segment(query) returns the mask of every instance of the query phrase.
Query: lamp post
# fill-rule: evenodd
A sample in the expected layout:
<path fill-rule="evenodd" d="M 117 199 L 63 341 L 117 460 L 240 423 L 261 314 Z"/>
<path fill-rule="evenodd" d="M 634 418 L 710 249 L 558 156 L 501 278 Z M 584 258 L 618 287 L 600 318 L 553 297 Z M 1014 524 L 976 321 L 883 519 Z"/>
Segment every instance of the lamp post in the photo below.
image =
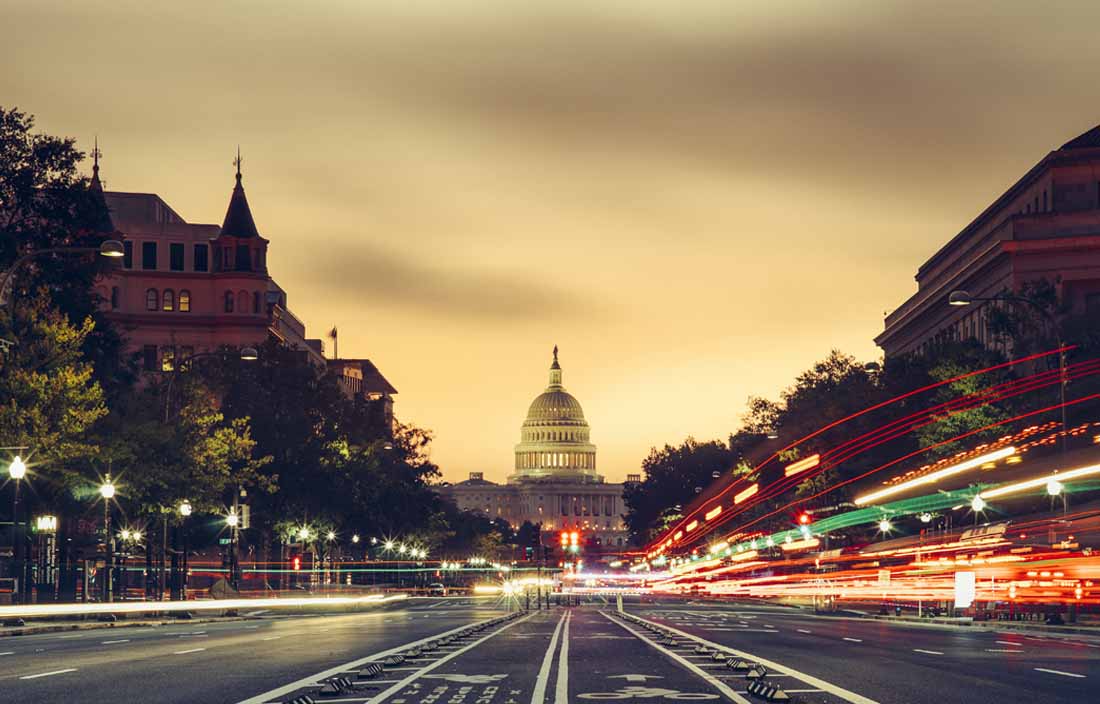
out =
<path fill-rule="evenodd" d="M 239 590 L 239 582 L 237 564 L 237 549 L 238 531 L 240 523 L 240 517 L 235 509 L 226 516 L 225 521 L 231 532 L 228 561 L 229 573 L 229 580 L 230 584 L 234 590 Z"/>
<path fill-rule="evenodd" d="M 114 541 L 110 525 L 110 504 L 117 490 L 111 481 L 110 474 L 107 474 L 104 483 L 100 485 L 98 491 L 103 500 L 104 506 L 105 549 L 106 555 L 105 563 L 104 602 L 113 602 L 113 553 Z"/>
<path fill-rule="evenodd" d="M 193 508 L 188 500 L 184 500 L 177 506 L 177 512 L 180 516 L 180 520 L 174 531 L 174 546 L 172 558 L 172 574 L 173 572 L 171 595 L 172 600 L 186 600 L 187 564 L 188 541 L 187 539 L 186 522 L 193 512 Z M 182 546 L 181 543 L 181 532 L 182 534 Z"/>
<path fill-rule="evenodd" d="M 19 269 L 36 257 L 51 254 L 84 254 L 95 253 L 110 259 L 122 258 L 125 253 L 124 245 L 119 240 L 106 240 L 97 247 L 50 247 L 31 251 L 17 258 L 8 270 L 4 273 L 4 277 L 0 284 L 0 307 L 9 303 L 9 291 L 12 282 Z M 10 306 L 10 321 L 14 326 L 15 307 L 13 299 Z"/>
<path fill-rule="evenodd" d="M 1037 311 L 1049 324 L 1055 336 L 1059 352 L 1059 385 L 1062 433 L 1060 446 L 1061 452 L 1061 468 L 1066 468 L 1066 459 L 1068 430 L 1065 387 L 1067 382 L 1066 375 L 1066 356 L 1064 348 L 1064 344 L 1057 320 L 1053 315 L 1037 302 L 1022 296 L 980 297 L 975 297 L 965 290 L 956 290 L 949 293 L 948 304 L 952 306 L 968 306 L 976 302 L 1007 301 L 1013 303 L 1022 303 L 1030 306 Z"/>
<path fill-rule="evenodd" d="M 22 599 L 22 593 L 25 588 L 24 583 L 26 572 L 23 556 L 24 542 L 18 515 L 21 480 L 26 476 L 26 465 L 18 454 L 10 464 L 8 469 L 9 475 L 13 482 L 13 504 L 12 513 L 13 535 L 13 551 L 14 573 L 17 579 L 16 588 L 13 592 L 13 603 L 20 603 Z"/>

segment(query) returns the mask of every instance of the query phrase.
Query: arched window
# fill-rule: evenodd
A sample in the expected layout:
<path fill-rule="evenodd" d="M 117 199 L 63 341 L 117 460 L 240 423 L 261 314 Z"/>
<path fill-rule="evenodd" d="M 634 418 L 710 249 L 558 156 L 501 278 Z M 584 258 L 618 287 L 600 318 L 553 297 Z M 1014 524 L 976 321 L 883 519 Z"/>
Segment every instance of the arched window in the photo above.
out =
<path fill-rule="evenodd" d="M 175 297 L 173 289 L 164 289 L 162 296 L 162 306 L 164 311 L 171 311 L 175 310 Z"/>
<path fill-rule="evenodd" d="M 120 290 L 118 286 L 114 286 L 111 288 L 110 299 L 110 303 L 111 309 L 116 310 L 119 308 L 120 302 Z"/>
<path fill-rule="evenodd" d="M 178 310 L 181 312 L 190 312 L 191 308 L 191 295 L 189 290 L 184 289 L 179 292 L 178 303 Z"/>
<path fill-rule="evenodd" d="M 253 314 L 260 314 L 261 310 L 261 294 L 257 291 L 253 291 Z"/>
<path fill-rule="evenodd" d="M 234 313 L 234 295 L 232 291 L 226 291 L 224 295 L 224 312 L 229 313 Z"/>
<path fill-rule="evenodd" d="M 249 300 L 248 294 L 245 290 L 240 290 L 237 295 L 237 311 L 240 313 L 247 313 Z"/>
<path fill-rule="evenodd" d="M 159 297 L 156 289 L 151 288 L 146 290 L 146 309 L 149 311 L 154 311 L 158 310 Z"/>

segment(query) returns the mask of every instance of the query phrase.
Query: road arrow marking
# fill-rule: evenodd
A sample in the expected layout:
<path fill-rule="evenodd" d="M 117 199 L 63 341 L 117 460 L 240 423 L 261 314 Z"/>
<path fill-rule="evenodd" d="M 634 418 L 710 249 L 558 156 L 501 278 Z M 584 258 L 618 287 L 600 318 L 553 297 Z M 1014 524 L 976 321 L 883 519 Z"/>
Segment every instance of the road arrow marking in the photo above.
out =
<path fill-rule="evenodd" d="M 626 680 L 629 682 L 641 682 L 643 683 L 649 679 L 663 679 L 663 676 L 657 676 L 641 674 L 622 674 L 624 675 L 608 676 L 612 679 L 621 678 Z"/>

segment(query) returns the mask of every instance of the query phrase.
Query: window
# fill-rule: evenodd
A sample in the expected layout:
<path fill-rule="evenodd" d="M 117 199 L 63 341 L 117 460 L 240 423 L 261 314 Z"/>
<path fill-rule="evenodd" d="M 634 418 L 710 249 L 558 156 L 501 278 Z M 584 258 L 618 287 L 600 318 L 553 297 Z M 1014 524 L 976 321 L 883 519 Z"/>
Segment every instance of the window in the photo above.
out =
<path fill-rule="evenodd" d="M 178 310 L 181 312 L 190 312 L 191 308 L 191 296 L 189 290 L 184 289 L 179 292 L 178 303 Z"/>
<path fill-rule="evenodd" d="M 162 294 L 162 305 L 164 311 L 173 311 L 175 308 L 175 297 L 173 289 L 165 289 Z"/>
<path fill-rule="evenodd" d="M 260 293 L 257 291 L 253 293 L 253 314 L 260 314 L 261 310 L 261 298 Z"/>
<path fill-rule="evenodd" d="M 236 249 L 236 271 L 250 271 L 250 255 L 248 246 L 244 245 L 238 245 Z"/>
<path fill-rule="evenodd" d="M 175 348 L 171 346 L 168 346 L 161 348 L 161 371 L 170 372 L 174 370 L 175 360 Z"/>
<path fill-rule="evenodd" d="M 1048 195 L 1046 189 L 1042 193 L 1042 211 L 1045 212 L 1048 210 Z"/>
<path fill-rule="evenodd" d="M 129 269 L 133 268 L 133 245 L 132 241 L 126 240 L 124 243 L 124 253 L 123 264 L 124 268 Z"/>
<path fill-rule="evenodd" d="M 145 371 L 155 371 L 157 366 L 157 347 L 154 345 L 143 345 L 143 367 Z"/>
<path fill-rule="evenodd" d="M 237 312 L 242 313 L 248 313 L 248 294 L 246 291 L 242 290 L 237 293 Z"/>
<path fill-rule="evenodd" d="M 142 242 L 142 268 L 146 270 L 156 270 L 157 266 L 157 242 Z"/>
<path fill-rule="evenodd" d="M 209 270 L 208 253 L 208 245 L 204 244 L 195 244 L 193 255 L 193 270 L 197 272 L 205 272 Z"/>
<path fill-rule="evenodd" d="M 232 291 L 226 291 L 224 297 L 224 312 L 229 313 L 234 313 L 234 295 Z"/>
<path fill-rule="evenodd" d="M 184 271 L 184 245 L 181 243 L 170 243 L 170 271 Z"/>
<path fill-rule="evenodd" d="M 178 357 L 176 361 L 179 366 L 181 371 L 187 371 L 190 366 L 190 358 L 194 356 L 195 352 L 193 346 L 181 346 L 178 351 Z"/>
<path fill-rule="evenodd" d="M 149 288 L 146 293 L 146 309 L 149 311 L 154 311 L 158 310 L 158 294 L 156 289 Z"/>
<path fill-rule="evenodd" d="M 112 310 L 118 310 L 120 303 L 120 290 L 118 286 L 114 286 L 111 288 L 110 299 L 110 305 Z"/>
<path fill-rule="evenodd" d="M 231 270 L 232 265 L 231 260 L 231 250 L 228 246 L 223 249 L 223 271 L 227 271 Z"/>

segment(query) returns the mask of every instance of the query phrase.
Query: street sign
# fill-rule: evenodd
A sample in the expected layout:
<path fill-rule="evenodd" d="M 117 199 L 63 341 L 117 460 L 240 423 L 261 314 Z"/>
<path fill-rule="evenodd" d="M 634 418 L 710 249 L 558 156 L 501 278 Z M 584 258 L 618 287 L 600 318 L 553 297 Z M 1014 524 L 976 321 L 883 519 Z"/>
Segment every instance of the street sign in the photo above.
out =
<path fill-rule="evenodd" d="M 219 540 L 219 544 L 222 545 L 230 545 L 232 542 L 232 538 L 228 537 L 221 537 Z"/>

